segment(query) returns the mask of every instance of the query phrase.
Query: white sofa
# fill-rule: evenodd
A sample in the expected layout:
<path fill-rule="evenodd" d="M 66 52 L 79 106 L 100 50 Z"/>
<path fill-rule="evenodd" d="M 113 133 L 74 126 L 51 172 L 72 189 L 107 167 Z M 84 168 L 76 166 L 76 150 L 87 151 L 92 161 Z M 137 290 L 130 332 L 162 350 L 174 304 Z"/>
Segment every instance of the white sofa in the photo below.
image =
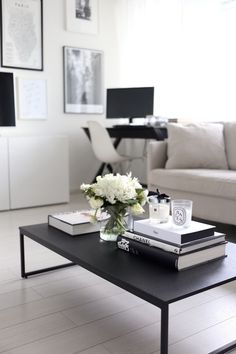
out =
<path fill-rule="evenodd" d="M 150 143 L 148 147 L 147 166 L 147 180 L 149 190 L 155 191 L 158 188 L 161 192 L 169 195 L 173 199 L 189 199 L 193 201 L 193 216 L 207 220 L 236 225 L 236 123 L 227 122 L 223 123 L 215 123 L 186 125 L 172 124 L 168 125 L 168 139 L 164 141 L 154 141 Z"/>

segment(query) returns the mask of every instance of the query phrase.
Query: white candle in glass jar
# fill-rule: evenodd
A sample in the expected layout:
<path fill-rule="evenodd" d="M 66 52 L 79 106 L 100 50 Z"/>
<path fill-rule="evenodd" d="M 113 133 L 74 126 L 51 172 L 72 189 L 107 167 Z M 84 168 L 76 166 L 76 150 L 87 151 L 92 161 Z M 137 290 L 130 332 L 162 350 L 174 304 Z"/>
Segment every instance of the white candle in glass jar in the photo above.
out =
<path fill-rule="evenodd" d="M 169 200 L 165 199 L 163 199 L 159 200 L 157 196 L 151 196 L 148 201 L 149 203 L 149 218 L 158 223 L 164 223 L 168 222 L 169 218 L 170 210 L 170 204 Z"/>

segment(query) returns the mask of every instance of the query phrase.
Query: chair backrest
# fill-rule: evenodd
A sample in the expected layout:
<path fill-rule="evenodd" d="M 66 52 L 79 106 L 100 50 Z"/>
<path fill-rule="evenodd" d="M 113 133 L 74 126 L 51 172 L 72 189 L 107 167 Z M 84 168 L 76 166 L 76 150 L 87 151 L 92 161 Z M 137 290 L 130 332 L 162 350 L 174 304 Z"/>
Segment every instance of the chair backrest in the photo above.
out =
<path fill-rule="evenodd" d="M 92 146 L 95 156 L 101 161 L 107 163 L 114 163 L 120 161 L 122 157 L 118 153 L 113 145 L 112 141 L 110 137 L 106 128 L 96 121 L 87 121 L 88 125 L 90 136 Z"/>

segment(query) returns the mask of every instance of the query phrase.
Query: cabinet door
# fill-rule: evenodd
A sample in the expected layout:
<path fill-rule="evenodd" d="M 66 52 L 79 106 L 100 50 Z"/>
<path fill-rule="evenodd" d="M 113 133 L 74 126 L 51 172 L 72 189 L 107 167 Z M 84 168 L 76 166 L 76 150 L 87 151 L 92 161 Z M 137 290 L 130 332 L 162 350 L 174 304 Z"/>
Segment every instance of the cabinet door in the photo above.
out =
<path fill-rule="evenodd" d="M 69 173 L 68 150 L 68 141 L 66 137 L 35 137 L 13 137 L 9 138 L 10 192 L 10 205 L 11 209 L 34 206 L 60 203 L 69 201 Z"/>
<path fill-rule="evenodd" d="M 8 145 L 7 138 L 0 138 L 0 210 L 5 210 L 9 209 L 9 175 L 8 156 Z"/>

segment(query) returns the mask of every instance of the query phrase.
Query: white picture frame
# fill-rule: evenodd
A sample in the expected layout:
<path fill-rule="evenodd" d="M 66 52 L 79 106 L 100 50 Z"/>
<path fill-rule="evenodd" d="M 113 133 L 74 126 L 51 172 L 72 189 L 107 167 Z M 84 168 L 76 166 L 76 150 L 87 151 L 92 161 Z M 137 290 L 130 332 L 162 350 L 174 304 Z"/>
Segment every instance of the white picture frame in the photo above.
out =
<path fill-rule="evenodd" d="M 66 30 L 74 32 L 79 32 L 85 34 L 89 34 L 96 35 L 98 32 L 98 0 L 66 0 Z"/>
<path fill-rule="evenodd" d="M 18 118 L 26 120 L 46 120 L 48 115 L 47 106 L 47 81 L 43 79 L 29 79 L 17 78 L 18 98 Z"/>
<path fill-rule="evenodd" d="M 43 0 L 1 0 L 1 63 L 3 67 L 43 71 Z"/>
<path fill-rule="evenodd" d="M 98 50 L 70 47 L 65 46 L 63 49 L 64 69 L 64 112 L 67 113 L 101 114 L 103 113 L 103 52 Z"/>

